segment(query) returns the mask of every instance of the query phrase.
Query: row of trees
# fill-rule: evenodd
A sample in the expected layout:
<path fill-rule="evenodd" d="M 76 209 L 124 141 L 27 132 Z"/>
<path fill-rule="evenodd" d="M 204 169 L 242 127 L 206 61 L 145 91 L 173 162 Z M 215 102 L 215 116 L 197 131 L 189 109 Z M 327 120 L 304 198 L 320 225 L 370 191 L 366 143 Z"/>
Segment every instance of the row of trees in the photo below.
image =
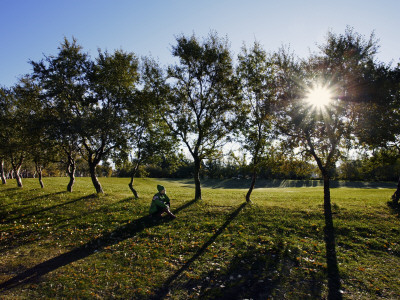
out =
<path fill-rule="evenodd" d="M 24 76 L 17 85 L 10 89 L 1 88 L 1 120 L 3 129 L 1 133 L 1 177 L 5 184 L 4 159 L 9 160 L 19 187 L 23 187 L 20 177 L 20 169 L 27 156 L 35 163 L 37 173 L 40 180 L 43 168 L 50 163 L 57 161 L 64 163 L 66 171 L 70 178 L 67 190 L 71 192 L 74 183 L 77 160 L 82 158 L 86 161 L 96 192 L 104 192 L 96 176 L 96 168 L 100 162 L 114 158 L 117 162 L 125 159 L 132 148 L 136 150 L 137 160 L 143 159 L 146 155 L 145 151 L 155 153 L 163 141 L 151 143 L 147 141 L 158 140 L 152 137 L 162 126 L 152 112 L 156 102 L 146 92 L 146 86 L 139 90 L 138 85 L 147 83 L 145 77 L 148 70 L 144 70 L 141 82 L 139 74 L 139 62 L 133 53 L 128 53 L 118 50 L 112 54 L 99 51 L 97 59 L 93 60 L 85 53 L 75 40 L 71 41 L 65 40 L 59 49 L 58 55 L 46 57 L 41 62 L 31 62 L 34 73 Z M 151 65 L 151 61 L 145 61 L 144 65 Z"/>
<path fill-rule="evenodd" d="M 360 153 L 358 158 L 342 160 L 339 165 L 332 173 L 332 179 L 336 180 L 357 181 L 397 181 L 400 173 L 400 158 L 397 152 L 383 149 L 372 153 L 366 152 Z M 300 157 L 286 155 L 273 149 L 268 149 L 268 155 L 259 166 L 259 171 L 257 175 L 257 179 L 281 179 L 304 180 L 313 180 L 322 178 L 317 165 L 313 164 L 312 161 L 306 161 Z M 221 153 L 221 155 L 212 159 L 207 159 L 201 164 L 200 178 L 214 179 L 251 178 L 253 172 L 251 162 L 251 158 L 244 154 L 238 155 L 233 152 L 226 153 L 228 154 Z M 166 178 L 193 178 L 194 163 L 186 157 L 175 157 L 171 156 L 162 158 L 159 162 L 142 165 L 137 173 L 137 177 Z M 130 176 L 132 168 L 132 164 L 128 162 L 116 168 L 109 176 L 126 177 Z M 100 170 L 99 174 L 106 176 L 107 172 Z M 82 165 L 77 169 L 82 169 Z M 89 174 L 87 170 L 85 174 Z"/>
<path fill-rule="evenodd" d="M 385 65 L 377 60 L 378 43 L 373 34 L 368 39 L 349 28 L 342 34 L 328 33 L 326 42 L 319 46 L 319 51 L 302 60 L 284 47 L 268 55 L 256 41 L 251 47 L 244 46 L 235 65 L 228 41 L 213 33 L 201 41 L 195 36 L 178 36 L 171 52 L 178 62 L 165 68 L 149 58 L 139 60 L 134 54 L 120 50 L 111 53 L 99 51 L 95 59 L 90 58 L 74 40 L 62 42 L 57 56 L 47 56 L 40 62 L 31 62 L 34 72 L 22 78 L 12 89 L 2 88 L 0 100 L 1 143 L 0 154 L 2 167 L 4 158 L 10 161 L 19 186 L 23 186 L 18 173 L 27 155 L 35 162 L 38 175 L 49 161 L 64 161 L 70 180 L 67 190 L 72 191 L 77 159 L 83 158 L 87 163 L 95 189 L 100 194 L 103 190 L 96 176 L 96 168 L 100 162 L 113 159 L 118 166 L 129 160 L 132 167 L 130 187 L 137 197 L 132 181 L 141 164 L 148 163 L 171 154 L 176 156 L 178 145 L 185 146 L 192 159 L 195 188 L 195 199 L 201 199 L 200 170 L 205 161 L 212 161 L 227 141 L 239 142 L 251 158 L 252 182 L 246 197 L 249 202 L 257 176 L 272 147 L 282 149 L 293 156 L 308 159 L 316 164 L 324 181 L 324 201 L 325 235 L 328 271 L 329 299 L 340 299 L 340 281 L 336 255 L 330 195 L 330 181 L 339 161 L 344 160 L 349 151 L 364 146 L 375 151 L 383 151 L 390 148 L 399 151 L 399 134 L 400 66 Z M 308 95 L 317 91 L 321 100 L 330 93 L 330 101 L 323 105 L 316 105 L 306 101 Z M 393 197 L 397 204 L 400 195 L 400 180 L 399 187 Z"/>
<path fill-rule="evenodd" d="M 179 62 L 165 68 L 150 58 L 139 59 L 132 53 L 117 50 L 113 54 L 99 50 L 96 58 L 92 59 L 75 40 L 64 40 L 56 56 L 46 56 L 39 62 L 30 61 L 34 72 L 25 76 L 13 87 L 0 89 L 1 155 L 1 177 L 5 183 L 4 166 L 5 159 L 11 165 L 19 186 L 23 186 L 19 174 L 23 162 L 28 158 L 34 163 L 40 180 L 43 168 L 54 162 L 62 162 L 70 178 L 67 189 L 71 192 L 74 181 L 77 160 L 84 159 L 97 192 L 103 192 L 96 175 L 96 169 L 100 162 L 114 161 L 117 167 L 131 166 L 131 188 L 134 194 L 133 179 L 142 164 L 152 164 L 168 160 L 170 164 L 181 159 L 177 153 L 180 146 L 184 146 L 191 155 L 196 189 L 194 198 L 201 199 L 200 171 L 207 166 L 213 168 L 213 161 L 220 156 L 223 145 L 228 141 L 239 143 L 251 159 L 249 168 L 252 175 L 252 183 L 247 196 L 248 202 L 258 174 L 269 165 L 276 149 L 280 149 L 284 156 L 294 160 L 313 158 L 323 177 L 332 178 L 339 160 L 346 162 L 345 166 L 351 167 L 345 155 L 352 149 L 358 149 L 362 146 L 380 152 L 398 150 L 398 86 L 399 68 L 377 62 L 378 43 L 373 34 L 368 40 L 349 28 L 342 35 L 328 34 L 326 43 L 320 46 L 320 51 L 305 59 L 300 59 L 284 47 L 273 53 L 266 53 L 256 41 L 252 47 L 243 46 L 235 67 L 228 40 L 219 38 L 214 32 L 201 41 L 195 36 L 179 36 L 171 53 Z M 316 110 L 304 101 L 307 91 L 314 85 L 322 85 L 330 89 L 337 101 L 321 110 Z"/>
<path fill-rule="evenodd" d="M 396 181 L 400 173 L 400 159 L 397 153 L 390 150 L 381 150 L 371 154 L 365 153 L 356 159 L 342 161 L 332 175 L 332 179 L 336 180 L 359 181 Z M 268 155 L 260 165 L 257 179 L 279 179 L 308 180 L 321 179 L 321 175 L 317 166 L 311 162 L 305 161 L 300 157 L 287 156 L 283 153 L 269 148 Z M 232 152 L 226 154 L 222 153 L 217 157 L 205 160 L 201 165 L 200 178 L 213 179 L 251 179 L 253 170 L 250 159 L 245 153 L 238 155 Z M 141 165 L 136 172 L 136 177 L 167 178 L 193 178 L 194 162 L 183 155 L 162 156 L 158 161 Z M 96 177 L 131 177 L 133 166 L 132 161 L 126 161 L 117 167 L 113 166 L 108 162 L 102 162 L 96 169 Z M 64 164 L 57 162 L 46 164 L 46 167 L 42 171 L 43 176 L 59 177 L 66 175 Z M 24 160 L 20 173 L 23 178 L 38 177 L 34 161 Z M 75 163 L 76 167 L 76 176 L 83 177 L 90 177 L 90 171 L 86 163 L 82 158 L 78 158 Z M 14 179 L 14 174 L 11 164 L 5 161 L 4 170 L 6 179 Z"/>

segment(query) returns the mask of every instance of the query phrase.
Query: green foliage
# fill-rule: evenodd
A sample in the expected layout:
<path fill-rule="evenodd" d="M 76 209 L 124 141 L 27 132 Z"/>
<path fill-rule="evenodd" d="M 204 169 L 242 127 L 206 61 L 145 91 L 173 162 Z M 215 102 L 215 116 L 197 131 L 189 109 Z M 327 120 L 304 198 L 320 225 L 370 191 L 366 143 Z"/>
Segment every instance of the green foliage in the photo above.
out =
<path fill-rule="evenodd" d="M 381 150 L 376 151 L 371 155 L 365 156 L 358 160 L 347 160 L 342 163 L 338 169 L 339 177 L 344 180 L 360 180 L 383 181 L 397 181 L 400 175 L 400 162 L 397 150 L 388 149 L 390 150 L 381 149 Z"/>
<path fill-rule="evenodd" d="M 77 178 L 75 192 L 67 193 L 62 189 L 64 178 L 47 178 L 45 189 L 37 189 L 33 179 L 25 179 L 25 189 L 16 189 L 10 186 L 0 186 L 0 250 L 2 257 L 0 264 L 0 286 L 16 275 L 21 275 L 7 290 L 1 289 L 3 299 L 30 298 L 118 298 L 143 299 L 169 297 L 175 299 L 262 298 L 321 299 L 327 296 L 325 248 L 323 235 L 324 221 L 322 213 L 322 187 L 308 188 L 264 188 L 253 190 L 253 205 L 243 205 L 243 198 L 246 184 L 236 180 L 233 185 L 220 181 L 205 181 L 204 201 L 192 202 L 193 180 L 171 180 L 137 179 L 137 186 L 143 197 L 134 200 L 127 186 L 128 179 L 100 178 L 105 188 L 106 194 L 92 194 L 90 178 Z M 349 299 L 399 298 L 398 274 L 400 266 L 399 216 L 388 207 L 384 199 L 389 199 L 394 189 L 332 188 L 333 208 L 337 238 L 339 267 L 343 282 L 344 298 Z M 150 221 L 146 217 L 157 183 L 166 186 L 177 220 Z"/>
<path fill-rule="evenodd" d="M 50 108 L 52 123 L 50 128 L 51 136 L 60 146 L 68 156 L 68 168 L 75 165 L 78 152 L 88 163 L 96 191 L 102 192 L 101 186 L 96 178 L 96 168 L 101 160 L 107 160 L 111 153 L 125 150 L 127 143 L 128 131 L 125 106 L 127 99 L 131 99 L 135 90 L 139 78 L 138 69 L 138 61 L 133 53 L 126 53 L 119 49 L 112 54 L 99 52 L 98 58 L 94 61 L 86 54 L 82 52 L 82 47 L 78 45 L 75 39 L 71 42 L 66 39 L 59 49 L 58 56 L 50 56 L 38 63 L 32 62 L 35 76 L 44 90 L 43 97 L 46 106 Z M 72 170 L 70 177 L 75 172 Z"/>
<path fill-rule="evenodd" d="M 359 119 L 357 113 L 362 106 L 373 94 L 371 89 L 365 88 L 374 84 L 374 80 L 370 76 L 377 67 L 374 56 L 378 46 L 373 36 L 368 40 L 348 27 L 345 34 L 336 35 L 332 33 L 328 34 L 326 43 L 320 46 L 320 53 L 312 55 L 308 60 L 298 62 L 281 52 L 276 54 L 275 59 L 279 72 L 283 73 L 283 78 L 295 83 L 286 87 L 281 87 L 281 96 L 282 109 L 280 122 L 284 123 L 280 127 L 282 133 L 286 134 L 287 138 L 283 140 L 288 148 L 299 147 L 305 150 L 305 153 L 314 158 L 324 176 L 331 176 L 337 162 L 345 150 L 349 148 L 357 132 L 355 125 Z M 307 92 L 315 86 L 322 86 L 331 92 L 334 98 L 333 102 L 322 108 L 313 107 L 305 101 Z"/>
<path fill-rule="evenodd" d="M 177 45 L 173 47 L 172 54 L 179 59 L 180 64 L 168 68 L 168 77 L 171 81 L 171 93 L 168 99 L 167 106 L 163 107 L 166 119 L 173 133 L 177 135 L 187 147 L 193 158 L 203 159 L 213 155 L 224 141 L 229 131 L 229 113 L 233 108 L 232 81 L 233 69 L 232 60 L 227 41 L 219 38 L 212 32 L 202 43 L 194 36 L 189 38 L 182 36 L 177 38 Z"/>
<path fill-rule="evenodd" d="M 227 39 L 220 39 L 216 33 L 210 33 L 208 37 L 201 43 L 194 35 L 189 38 L 182 36 L 177 38 L 177 45 L 172 48 L 172 55 L 179 59 L 179 64 L 168 67 L 168 78 L 170 85 L 165 104 L 161 108 L 163 116 L 171 131 L 186 146 L 194 161 L 194 168 L 193 172 L 196 185 L 195 192 L 195 199 L 201 199 L 201 189 L 199 176 L 202 160 L 216 155 L 224 144 L 235 123 L 233 114 L 235 94 L 235 82 L 233 78 L 233 65 Z"/>
<path fill-rule="evenodd" d="M 0 151 L 2 159 L 8 151 L 10 138 L 11 136 L 12 127 L 9 127 L 9 125 L 13 124 L 10 119 L 12 115 L 12 98 L 10 90 L 3 87 L 0 90 L 0 125 L 2 129 L 0 132 L 0 145 L 1 143 Z"/>
<path fill-rule="evenodd" d="M 276 99 L 272 63 L 268 58 L 265 52 L 258 43 L 254 43 L 253 47 L 249 49 L 243 47 L 242 52 L 238 57 L 237 75 L 240 83 L 241 96 L 237 113 L 237 117 L 242 120 L 241 127 L 241 133 L 244 137 L 243 146 L 253 158 L 253 163 L 256 167 L 259 162 L 264 155 L 268 144 L 272 139 L 271 135 L 272 129 L 274 103 Z"/>

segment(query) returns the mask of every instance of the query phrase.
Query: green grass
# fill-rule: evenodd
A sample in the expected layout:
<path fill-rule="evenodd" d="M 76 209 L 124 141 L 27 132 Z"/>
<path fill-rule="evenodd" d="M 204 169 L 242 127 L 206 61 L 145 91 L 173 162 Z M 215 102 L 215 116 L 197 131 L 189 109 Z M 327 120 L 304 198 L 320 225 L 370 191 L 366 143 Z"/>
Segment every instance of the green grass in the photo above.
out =
<path fill-rule="evenodd" d="M 319 299 L 327 296 L 325 249 L 323 233 L 322 187 L 257 188 L 253 193 L 253 205 L 244 205 L 245 185 L 212 181 L 204 181 L 203 200 L 195 202 L 192 180 L 171 180 L 137 179 L 136 185 L 140 198 L 135 201 L 127 185 L 130 179 L 100 178 L 105 194 L 96 196 L 89 178 L 78 178 L 73 193 L 66 193 L 67 178 L 44 178 L 45 188 L 41 190 L 35 179 L 24 179 L 24 189 L 18 189 L 12 180 L 0 187 L 0 298 L 9 299 L 73 298 L 88 299 L 104 298 L 129 299 L 198 299 Z M 399 217 L 387 204 L 394 189 L 371 188 L 367 189 L 342 187 L 331 189 L 339 266 L 345 299 L 400 299 L 399 276 L 400 272 Z M 178 219 L 153 220 L 147 216 L 150 201 L 158 183 L 165 185 Z"/>

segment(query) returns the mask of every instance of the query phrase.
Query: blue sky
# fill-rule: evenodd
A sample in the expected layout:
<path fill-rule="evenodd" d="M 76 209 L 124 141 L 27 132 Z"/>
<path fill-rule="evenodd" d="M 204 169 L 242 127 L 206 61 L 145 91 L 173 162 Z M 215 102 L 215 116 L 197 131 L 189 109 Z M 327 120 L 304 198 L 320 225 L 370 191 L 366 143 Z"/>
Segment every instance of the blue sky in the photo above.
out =
<path fill-rule="evenodd" d="M 45 55 L 57 55 L 57 48 L 65 37 L 75 37 L 85 50 L 95 57 L 99 48 L 110 51 L 117 49 L 134 52 L 137 56 L 150 55 L 158 60 L 163 66 L 172 62 L 171 46 L 175 44 L 175 36 L 182 34 L 189 35 L 193 33 L 200 37 L 206 36 L 213 29 L 221 36 L 227 36 L 231 43 L 231 49 L 236 56 L 244 42 L 249 45 L 258 40 L 267 51 L 275 51 L 282 45 L 289 45 L 298 56 L 305 57 L 312 51 L 316 50 L 316 43 L 322 44 L 329 29 L 336 33 L 343 33 L 347 25 L 352 26 L 354 30 L 368 37 L 373 30 L 380 43 L 379 60 L 386 63 L 393 61 L 396 65 L 400 60 L 400 19 L 398 15 L 400 8 L 400 0 L 349 0 L 345 1 L 289 0 L 242 0 L 203 0 L 199 1 L 183 0 L 146 1 L 129 0 L 0 0 L 0 86 L 9 87 L 16 83 L 19 76 L 31 72 L 29 60 L 38 61 Z"/>

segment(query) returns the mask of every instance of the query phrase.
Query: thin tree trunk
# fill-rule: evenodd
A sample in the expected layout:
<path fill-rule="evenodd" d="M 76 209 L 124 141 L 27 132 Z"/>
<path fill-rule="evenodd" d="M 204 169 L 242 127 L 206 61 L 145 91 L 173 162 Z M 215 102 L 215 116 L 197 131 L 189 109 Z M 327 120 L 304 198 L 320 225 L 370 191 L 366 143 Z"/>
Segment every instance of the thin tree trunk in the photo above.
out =
<path fill-rule="evenodd" d="M 392 200 L 395 205 L 397 206 L 399 202 L 400 196 L 400 176 L 399 178 L 396 191 L 394 193 L 392 196 Z"/>
<path fill-rule="evenodd" d="M 42 178 L 42 170 L 41 168 L 39 173 L 38 171 L 38 178 L 41 188 L 44 188 L 44 184 Z"/>
<path fill-rule="evenodd" d="M 328 273 L 328 299 L 342 299 L 340 278 L 338 265 L 336 253 L 336 249 L 334 229 L 333 223 L 331 203 L 330 192 L 330 179 L 328 175 L 324 173 L 324 207 L 325 227 L 324 231 L 326 247 L 326 254 Z"/>
<path fill-rule="evenodd" d="M 252 202 L 250 198 L 250 197 L 255 185 L 257 173 L 255 165 L 253 168 L 253 171 L 251 183 L 248 191 L 246 195 L 246 201 L 247 203 L 251 203 Z"/>
<path fill-rule="evenodd" d="M 67 190 L 68 192 L 72 192 L 72 188 L 75 182 L 75 173 L 76 167 L 75 162 L 73 159 L 69 158 L 68 161 L 67 173 L 69 177 L 69 182 L 67 186 Z"/>
<path fill-rule="evenodd" d="M 92 181 L 93 184 L 97 193 L 104 193 L 104 192 L 100 183 L 96 175 L 96 170 L 97 164 L 92 162 L 89 162 L 89 168 Z"/>
<path fill-rule="evenodd" d="M 39 183 L 42 189 L 43 187 L 44 189 L 44 185 L 42 179 L 42 166 L 38 165 L 38 163 L 35 163 L 36 173 L 37 171 Z"/>
<path fill-rule="evenodd" d="M 15 177 L 17 184 L 17 186 L 21 188 L 23 187 L 21 175 L 20 177 L 20 170 L 21 166 L 18 166 L 14 168 Z"/>
<path fill-rule="evenodd" d="M 1 159 L 0 164 L 0 173 L 2 184 L 6 184 L 7 182 L 4 170 L 4 159 Z"/>
<path fill-rule="evenodd" d="M 197 157 L 195 157 L 194 160 L 195 164 L 194 171 L 195 192 L 195 200 L 200 200 L 202 199 L 201 192 L 200 173 L 200 170 L 201 160 Z"/>
<path fill-rule="evenodd" d="M 15 176 L 15 178 L 17 182 L 17 186 L 21 188 L 23 187 L 22 180 L 20 175 L 20 171 L 24 158 L 21 154 L 17 162 L 15 160 L 13 156 L 11 158 L 11 163 Z"/>
<path fill-rule="evenodd" d="M 315 159 L 320 170 L 323 176 L 324 184 L 324 215 L 325 221 L 324 236 L 326 248 L 327 271 L 328 275 L 328 300 L 342 300 L 340 277 L 336 253 L 336 246 L 332 212 L 330 192 L 330 179 L 329 170 L 323 164 L 321 160 L 316 154 L 310 139 L 308 135 L 307 141 L 311 149 L 311 153 Z M 329 158 L 327 161 L 329 162 Z"/>
<path fill-rule="evenodd" d="M 131 175 L 131 179 L 129 184 L 128 185 L 130 189 L 134 195 L 135 199 L 138 199 L 139 198 L 136 190 L 133 188 L 134 178 L 139 167 L 139 161 L 135 166 Z"/>

